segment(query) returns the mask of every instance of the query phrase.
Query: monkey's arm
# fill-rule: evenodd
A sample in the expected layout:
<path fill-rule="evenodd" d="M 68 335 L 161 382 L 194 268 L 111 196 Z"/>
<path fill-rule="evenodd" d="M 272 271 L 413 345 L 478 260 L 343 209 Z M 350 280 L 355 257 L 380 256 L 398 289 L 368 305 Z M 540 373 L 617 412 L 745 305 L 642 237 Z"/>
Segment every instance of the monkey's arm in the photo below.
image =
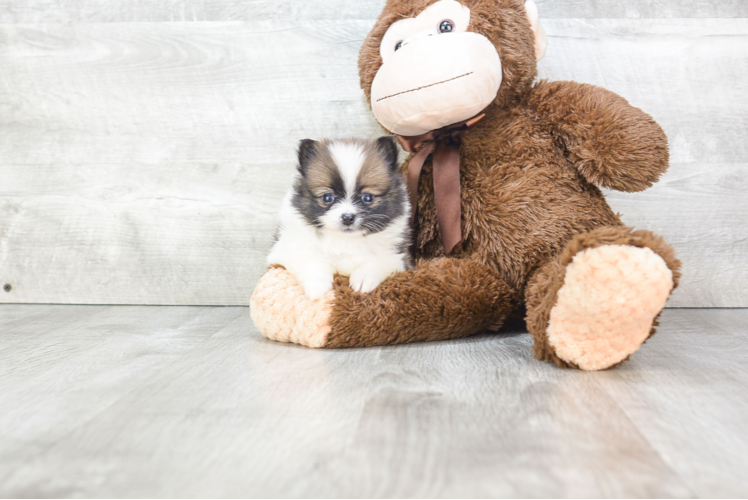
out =
<path fill-rule="evenodd" d="M 667 139 L 661 127 L 647 114 L 631 105 L 622 97 L 612 92 L 593 85 L 561 81 L 557 82 L 539 82 L 528 98 L 529 108 L 542 120 L 548 122 L 566 150 L 568 158 L 575 164 L 579 172 L 590 182 L 599 186 L 630 192 L 641 191 L 651 186 L 667 168 L 669 159 Z"/>

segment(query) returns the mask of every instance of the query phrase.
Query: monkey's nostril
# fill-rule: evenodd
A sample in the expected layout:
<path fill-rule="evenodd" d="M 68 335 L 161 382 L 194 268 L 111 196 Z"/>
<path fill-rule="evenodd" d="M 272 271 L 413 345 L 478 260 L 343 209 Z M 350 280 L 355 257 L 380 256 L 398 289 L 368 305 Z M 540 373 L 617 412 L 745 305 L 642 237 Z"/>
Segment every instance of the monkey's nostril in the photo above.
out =
<path fill-rule="evenodd" d="M 341 216 L 342 221 L 344 225 L 348 226 L 352 225 L 355 219 L 355 215 L 351 213 L 346 213 Z"/>

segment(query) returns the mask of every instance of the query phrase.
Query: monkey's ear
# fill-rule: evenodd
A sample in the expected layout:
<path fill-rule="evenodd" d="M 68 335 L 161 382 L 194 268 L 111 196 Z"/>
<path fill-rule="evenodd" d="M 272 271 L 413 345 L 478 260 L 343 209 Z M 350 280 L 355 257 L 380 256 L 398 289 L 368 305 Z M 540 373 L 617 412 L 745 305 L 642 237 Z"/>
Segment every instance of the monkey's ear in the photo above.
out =
<path fill-rule="evenodd" d="M 316 157 L 318 153 L 319 142 L 311 139 L 304 139 L 300 141 L 298 148 L 298 170 L 302 175 L 306 175 L 309 166 Z"/>
<path fill-rule="evenodd" d="M 399 154 L 397 144 L 393 136 L 382 136 L 377 141 L 377 148 L 380 153 L 392 172 L 396 172 L 399 168 L 398 158 Z"/>
<path fill-rule="evenodd" d="M 539 15 L 537 7 L 533 0 L 527 0 L 525 4 L 525 11 L 527 15 L 534 33 L 535 35 L 535 45 L 534 43 L 536 58 L 537 61 L 541 60 L 545 55 L 547 46 L 547 35 L 544 29 L 540 23 Z"/>

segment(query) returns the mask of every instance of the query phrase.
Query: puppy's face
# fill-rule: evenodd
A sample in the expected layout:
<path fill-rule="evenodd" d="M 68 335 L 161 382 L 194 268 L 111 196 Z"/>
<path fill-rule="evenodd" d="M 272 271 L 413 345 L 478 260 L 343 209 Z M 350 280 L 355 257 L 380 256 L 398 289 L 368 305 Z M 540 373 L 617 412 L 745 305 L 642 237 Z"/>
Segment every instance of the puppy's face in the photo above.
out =
<path fill-rule="evenodd" d="M 407 199 L 402 178 L 398 172 L 397 147 L 393 138 L 383 137 L 375 141 L 339 140 L 314 141 L 308 139 L 301 141 L 299 148 L 299 177 L 294 188 L 293 205 L 309 224 L 319 229 L 354 235 L 364 235 L 378 232 L 388 227 L 391 222 L 404 214 L 407 209 Z"/>

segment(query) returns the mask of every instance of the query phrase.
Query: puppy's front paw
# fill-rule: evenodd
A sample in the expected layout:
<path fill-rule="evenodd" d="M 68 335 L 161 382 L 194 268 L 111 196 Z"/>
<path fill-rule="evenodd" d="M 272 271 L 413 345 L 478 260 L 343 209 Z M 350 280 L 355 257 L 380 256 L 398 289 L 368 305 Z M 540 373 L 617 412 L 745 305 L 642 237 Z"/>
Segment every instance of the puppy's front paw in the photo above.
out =
<path fill-rule="evenodd" d="M 315 300 L 321 297 L 330 290 L 332 289 L 332 280 L 317 278 L 314 279 L 308 279 L 303 281 L 302 283 L 305 293 L 311 300 Z"/>
<path fill-rule="evenodd" d="M 363 267 L 355 270 L 351 275 L 349 280 L 350 286 L 355 292 L 368 293 L 376 289 L 383 280 L 389 275 L 376 268 L 370 267 Z"/>

